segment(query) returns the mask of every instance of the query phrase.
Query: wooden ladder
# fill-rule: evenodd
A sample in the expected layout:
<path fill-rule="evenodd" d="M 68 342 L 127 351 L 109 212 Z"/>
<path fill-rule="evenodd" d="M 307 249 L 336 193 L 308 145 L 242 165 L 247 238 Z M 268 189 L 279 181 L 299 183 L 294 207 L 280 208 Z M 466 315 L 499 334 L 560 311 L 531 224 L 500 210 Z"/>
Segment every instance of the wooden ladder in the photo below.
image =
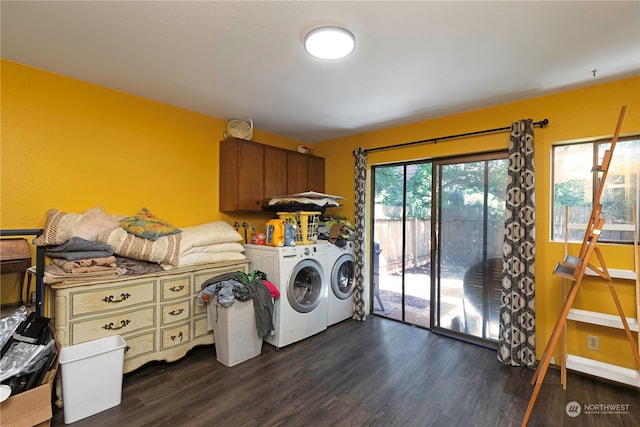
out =
<path fill-rule="evenodd" d="M 552 273 L 572 282 L 556 323 L 539 364 L 533 376 L 531 383 L 534 387 L 529 403 L 522 421 L 522 427 L 526 427 L 549 366 L 551 359 L 564 328 L 568 314 L 572 306 L 586 272 L 587 267 L 606 280 L 628 339 L 637 362 L 640 366 L 640 353 L 630 329 L 602 255 L 597 245 L 605 221 L 601 216 L 602 206 L 600 202 L 610 164 L 626 110 L 626 106 L 622 106 L 610 149 L 606 150 L 601 164 L 595 167 L 593 171 L 602 173 L 594 200 L 592 210 L 579 254 L 575 257 L 566 254 L 563 260 L 557 263 Z M 598 267 L 591 262 L 594 254 L 598 262 Z"/>

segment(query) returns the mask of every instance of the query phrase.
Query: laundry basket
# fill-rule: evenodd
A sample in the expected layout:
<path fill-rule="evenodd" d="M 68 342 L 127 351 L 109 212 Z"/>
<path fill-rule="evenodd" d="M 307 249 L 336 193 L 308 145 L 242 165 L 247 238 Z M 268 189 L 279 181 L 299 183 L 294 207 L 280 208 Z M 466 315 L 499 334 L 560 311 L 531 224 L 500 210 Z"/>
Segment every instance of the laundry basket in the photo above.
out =
<path fill-rule="evenodd" d="M 301 211 L 297 212 L 281 212 L 277 213 L 278 217 L 287 224 L 293 225 L 295 230 L 295 240 L 296 244 L 314 244 L 317 240 L 317 229 L 318 229 L 320 213 L 318 212 L 308 212 Z"/>
<path fill-rule="evenodd" d="M 247 118 L 246 120 L 236 119 L 230 120 L 224 132 L 224 137 L 226 138 L 230 136 L 233 137 L 246 140 L 251 140 L 253 136 L 253 123 L 251 118 Z"/>

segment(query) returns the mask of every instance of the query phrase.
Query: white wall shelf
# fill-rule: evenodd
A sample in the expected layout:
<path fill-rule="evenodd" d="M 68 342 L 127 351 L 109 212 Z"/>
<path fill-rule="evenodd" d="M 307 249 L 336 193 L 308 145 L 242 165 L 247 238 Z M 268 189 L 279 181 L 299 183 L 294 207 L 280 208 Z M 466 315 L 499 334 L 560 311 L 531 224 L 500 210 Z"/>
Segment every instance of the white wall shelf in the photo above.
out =
<path fill-rule="evenodd" d="M 637 272 L 633 271 L 634 270 L 616 269 L 611 268 L 607 270 L 612 279 L 636 280 L 637 276 Z M 588 267 L 587 268 L 584 274 L 591 276 L 600 276 Z"/>
<path fill-rule="evenodd" d="M 638 370 L 631 369 L 586 358 L 570 354 L 566 354 L 566 368 L 572 370 L 607 379 L 640 388 L 640 374 Z"/>
<path fill-rule="evenodd" d="M 606 363 L 600 361 L 566 353 L 566 337 L 562 341 L 563 347 L 561 360 L 562 380 L 563 388 L 566 388 L 566 369 L 584 373 L 640 388 L 640 370 L 631 369 Z M 604 224 L 603 230 L 629 231 L 634 234 L 634 270 L 607 268 L 607 272 L 612 280 L 631 281 L 635 284 L 636 292 L 636 318 L 625 317 L 630 330 L 635 333 L 636 345 L 639 338 L 640 326 L 640 281 L 638 259 L 638 229 L 636 207 L 633 211 L 634 224 Z M 619 329 L 625 329 L 620 315 L 616 315 L 580 309 L 570 308 L 566 319 L 578 322 Z M 565 280 L 575 280 L 574 272 L 569 272 L 562 274 L 562 268 L 571 263 L 566 262 L 568 245 L 568 229 L 587 229 L 587 224 L 568 224 L 568 217 L 565 229 L 565 262 L 559 264 L 560 271 L 554 272 Z M 598 273 L 587 266 L 584 275 L 606 278 L 603 274 Z M 568 216 L 568 209 L 565 208 L 565 216 Z"/>
<path fill-rule="evenodd" d="M 587 323 L 608 327 L 623 329 L 622 321 L 618 315 L 614 315 L 578 309 L 570 309 L 567 319 Z M 637 319 L 626 317 L 630 330 L 637 332 L 639 331 L 638 323 Z"/>

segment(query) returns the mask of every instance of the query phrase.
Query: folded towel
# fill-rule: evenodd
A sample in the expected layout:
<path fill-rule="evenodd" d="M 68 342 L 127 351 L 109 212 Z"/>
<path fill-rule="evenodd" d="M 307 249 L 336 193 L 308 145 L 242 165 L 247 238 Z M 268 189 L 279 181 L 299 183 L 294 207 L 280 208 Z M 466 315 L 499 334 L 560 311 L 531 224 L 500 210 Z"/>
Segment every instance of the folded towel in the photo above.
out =
<path fill-rule="evenodd" d="M 48 284 L 54 284 L 58 285 L 63 284 L 70 284 L 84 283 L 90 281 L 96 281 L 116 278 L 122 275 L 123 273 L 122 269 L 118 268 L 114 268 L 107 271 L 95 271 L 78 274 L 76 273 L 65 273 L 60 267 L 53 263 L 45 265 L 44 278 L 44 282 Z"/>
<path fill-rule="evenodd" d="M 69 261 L 62 259 L 53 258 L 51 262 L 62 269 L 65 273 L 76 274 L 94 272 L 107 271 L 114 270 L 117 266 L 115 256 L 110 256 L 112 257 L 88 259 L 75 261 Z"/>

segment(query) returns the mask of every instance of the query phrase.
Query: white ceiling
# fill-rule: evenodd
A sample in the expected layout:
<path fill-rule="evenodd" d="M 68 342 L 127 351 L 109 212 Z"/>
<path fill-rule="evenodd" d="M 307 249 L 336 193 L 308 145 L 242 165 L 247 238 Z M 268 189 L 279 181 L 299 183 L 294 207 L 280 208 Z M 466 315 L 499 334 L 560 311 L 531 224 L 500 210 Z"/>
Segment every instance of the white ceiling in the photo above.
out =
<path fill-rule="evenodd" d="M 246 116 L 252 117 L 257 128 L 311 143 L 594 84 L 640 74 L 640 1 L 565 2 L 515 1 L 490 2 L 376 1 L 1 1 L 1 53 L 4 58 L 226 120 Z M 344 60 L 322 61 L 308 57 L 301 44 L 306 31 L 324 23 L 348 27 L 356 36 L 356 52 Z"/>

